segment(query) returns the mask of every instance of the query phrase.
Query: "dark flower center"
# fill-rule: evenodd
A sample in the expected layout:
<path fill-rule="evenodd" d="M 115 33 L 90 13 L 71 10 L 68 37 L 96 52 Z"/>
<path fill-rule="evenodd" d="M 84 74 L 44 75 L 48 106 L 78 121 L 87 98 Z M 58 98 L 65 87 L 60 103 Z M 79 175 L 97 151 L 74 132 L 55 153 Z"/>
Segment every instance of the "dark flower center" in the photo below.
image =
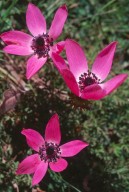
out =
<path fill-rule="evenodd" d="M 49 55 L 50 47 L 53 46 L 53 40 L 52 38 L 50 39 L 48 34 L 44 34 L 43 32 L 43 35 L 40 35 L 33 38 L 31 47 L 32 49 L 33 51 L 34 49 L 34 54 L 38 56 L 38 58 L 44 57 L 48 57 Z"/>
<path fill-rule="evenodd" d="M 52 146 L 48 146 L 50 147 L 46 148 L 46 154 L 49 156 L 53 156 L 54 154 L 54 147 Z"/>
<path fill-rule="evenodd" d="M 99 84 L 100 83 L 100 79 L 97 78 L 96 75 L 88 70 L 88 72 L 86 73 L 81 74 L 81 76 L 79 78 L 79 83 L 78 81 L 80 89 L 82 92 L 85 88 L 86 87 L 93 84 Z"/>
<path fill-rule="evenodd" d="M 44 160 L 44 162 L 56 162 L 58 158 L 59 160 L 61 153 L 59 146 L 56 144 L 51 142 L 49 143 L 45 142 L 44 146 L 43 144 L 42 147 L 39 148 L 39 153 L 41 160 Z"/>
<path fill-rule="evenodd" d="M 42 48 L 45 44 L 44 38 L 41 36 L 37 37 L 35 40 L 35 42 L 38 48 L 39 47 L 41 46 Z"/>

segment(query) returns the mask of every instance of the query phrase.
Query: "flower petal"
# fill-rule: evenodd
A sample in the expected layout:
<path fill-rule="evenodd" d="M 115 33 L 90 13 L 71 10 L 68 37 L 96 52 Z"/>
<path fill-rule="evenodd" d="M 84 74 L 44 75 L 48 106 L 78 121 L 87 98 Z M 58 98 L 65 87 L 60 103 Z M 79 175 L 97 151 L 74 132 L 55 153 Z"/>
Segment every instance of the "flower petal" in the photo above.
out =
<path fill-rule="evenodd" d="M 128 76 L 127 74 L 120 74 L 116 76 L 106 82 L 102 84 L 99 85 L 103 88 L 101 89 L 104 89 L 106 91 L 106 95 L 105 96 L 109 94 L 119 87 L 125 80 Z"/>
<path fill-rule="evenodd" d="M 77 81 L 79 81 L 79 76 L 85 72 L 87 72 L 88 68 L 86 57 L 82 49 L 79 44 L 72 40 L 68 39 L 67 38 L 65 46 L 66 48 L 66 53 L 68 61 L 70 68 L 70 69 L 74 75 Z"/>
<path fill-rule="evenodd" d="M 79 140 L 73 140 L 75 141 L 71 141 L 67 143 L 60 146 L 61 152 L 61 156 L 64 157 L 70 157 L 75 155 L 80 152 L 83 148 L 87 147 L 89 144 Z"/>
<path fill-rule="evenodd" d="M 16 45 L 9 45 L 7 46 L 3 49 L 6 53 L 18 55 L 24 56 L 29 55 L 33 53 L 31 48 L 29 47 L 20 46 Z"/>
<path fill-rule="evenodd" d="M 42 136 L 36 131 L 32 129 L 23 129 L 21 133 L 24 135 L 25 135 L 27 142 L 28 145 L 34 150 L 38 152 L 39 151 L 39 147 L 43 145 L 44 144 L 44 140 Z"/>
<path fill-rule="evenodd" d="M 67 168 L 68 164 L 66 160 L 62 158 L 61 158 L 56 162 L 50 162 L 49 165 L 52 171 L 56 172 L 60 172 Z"/>
<path fill-rule="evenodd" d="M 32 155 L 31 155 L 24 159 L 18 166 L 17 171 L 16 169 L 16 174 L 20 175 L 21 174 L 30 174 L 34 173 L 41 161 L 38 154 L 34 154 Z"/>
<path fill-rule="evenodd" d="M 26 75 L 27 79 L 30 79 L 34 74 L 38 72 L 45 63 L 47 59 L 48 58 L 42 58 L 44 57 L 40 58 L 39 58 L 35 55 L 34 55 L 28 59 L 27 64 Z"/>
<path fill-rule="evenodd" d="M 69 88 L 75 95 L 79 96 L 79 90 L 78 85 L 75 78 L 70 70 L 64 69 L 65 70 L 61 70 L 61 74 L 66 84 Z"/>
<path fill-rule="evenodd" d="M 106 92 L 106 91 L 101 88 L 101 84 L 92 84 L 94 85 L 87 86 L 83 91 L 81 94 L 81 98 L 83 99 L 92 100 L 97 100 L 101 99 L 105 96 Z"/>
<path fill-rule="evenodd" d="M 50 52 L 54 52 L 58 54 L 62 52 L 65 46 L 65 41 L 61 41 L 53 45 L 51 49 L 52 51 Z"/>
<path fill-rule="evenodd" d="M 35 4 L 29 3 L 26 14 L 26 22 L 29 30 L 32 34 L 34 36 L 43 35 L 41 34 L 46 33 L 46 21 L 44 17 L 39 8 L 34 5 Z"/>
<path fill-rule="evenodd" d="M 46 173 L 48 168 L 48 164 L 46 161 L 46 163 L 43 161 L 41 161 L 41 162 L 38 166 L 34 174 L 32 181 L 32 186 L 36 185 L 37 184 L 42 180 Z"/>
<path fill-rule="evenodd" d="M 45 132 L 45 141 L 49 142 L 53 142 L 57 144 L 60 144 L 61 136 L 60 127 L 58 114 L 54 114 L 50 119 L 47 124 Z"/>
<path fill-rule="evenodd" d="M 32 38 L 33 40 L 32 36 L 29 35 L 23 32 L 14 30 L 15 31 L 9 31 L 4 33 L 0 35 L 1 39 L 7 44 L 14 44 L 20 46 L 30 47 L 31 46 Z"/>
<path fill-rule="evenodd" d="M 68 13 L 67 11 L 67 7 L 64 5 L 60 7 L 56 12 L 53 20 L 48 34 L 49 34 L 49 36 L 55 40 L 62 32 L 62 30 L 64 26 L 64 24 L 67 18 Z"/>
<path fill-rule="evenodd" d="M 113 42 L 111 43 L 102 50 L 97 56 L 92 67 L 92 71 L 91 69 L 92 73 L 94 73 L 102 82 L 107 77 L 111 69 L 113 59 L 116 47 L 117 42 Z"/>
<path fill-rule="evenodd" d="M 59 55 L 56 53 L 52 53 L 51 57 L 55 66 L 56 66 L 59 71 L 59 72 L 64 69 L 68 69 L 68 67 L 65 62 L 63 58 Z"/>

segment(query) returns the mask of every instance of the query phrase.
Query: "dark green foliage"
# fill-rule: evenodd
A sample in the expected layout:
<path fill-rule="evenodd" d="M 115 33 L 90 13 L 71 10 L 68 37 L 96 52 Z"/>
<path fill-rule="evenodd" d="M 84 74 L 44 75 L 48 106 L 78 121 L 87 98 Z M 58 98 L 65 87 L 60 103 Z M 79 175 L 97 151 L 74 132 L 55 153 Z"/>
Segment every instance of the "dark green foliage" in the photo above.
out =
<path fill-rule="evenodd" d="M 25 59 L 17 56 L 6 56 L 1 50 L 0 57 L 0 98 L 2 103 L 2 96 L 4 91 L 10 88 L 12 84 L 17 88 L 18 84 L 14 77 L 7 68 L 7 64 L 11 65 L 15 72 L 20 75 L 26 86 L 26 91 L 21 95 L 21 99 L 15 108 L 0 116 L 0 192 L 13 192 L 17 191 L 30 192 L 40 192 L 40 190 L 50 192 L 60 191 L 63 192 L 67 191 L 72 192 L 76 191 L 81 192 L 129 192 L 129 98 L 129 79 L 120 88 L 109 96 L 102 100 L 91 103 L 89 108 L 84 110 L 73 108 L 69 99 L 68 90 L 62 79 L 51 62 L 47 63 L 34 79 L 27 81 L 25 78 Z M 61 5 L 66 3 L 68 7 L 69 13 L 68 19 L 64 29 L 63 33 L 59 39 L 73 38 L 81 44 L 87 55 L 90 65 L 92 63 L 98 51 L 107 44 L 115 39 L 119 42 L 111 75 L 112 76 L 119 73 L 128 73 L 129 65 L 129 14 L 128 10 L 129 4 L 129 0 L 114 0 L 106 1 L 98 0 L 78 1 L 74 0 L 68 1 L 60 0 L 62 1 L 42 0 L 40 1 L 34 0 L 33 3 L 40 7 L 46 18 L 49 27 L 55 11 Z M 62 134 L 62 144 L 69 140 L 82 139 L 90 143 L 89 147 L 81 152 L 76 156 L 72 158 L 68 158 L 69 165 L 67 169 L 60 174 L 53 173 L 49 170 L 45 177 L 40 184 L 32 189 L 31 184 L 31 176 L 26 175 L 16 176 L 15 172 L 18 164 L 28 155 L 34 153 L 28 147 L 24 136 L 20 133 L 23 128 L 33 128 L 43 134 L 46 125 L 49 119 L 56 111 L 59 115 Z M 29 0 L 23 1 L 18 0 L 12 1 L 0 1 L 0 14 L 1 18 L 0 25 L 0 31 L 3 32 L 11 29 L 15 29 L 27 31 L 25 19 L 25 13 Z"/>

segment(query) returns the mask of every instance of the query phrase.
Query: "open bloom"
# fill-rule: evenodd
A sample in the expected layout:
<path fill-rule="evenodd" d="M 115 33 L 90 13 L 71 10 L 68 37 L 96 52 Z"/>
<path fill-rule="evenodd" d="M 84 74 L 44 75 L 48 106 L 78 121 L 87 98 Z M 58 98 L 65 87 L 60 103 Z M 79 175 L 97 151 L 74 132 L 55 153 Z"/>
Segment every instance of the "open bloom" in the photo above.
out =
<path fill-rule="evenodd" d="M 27 64 L 27 70 L 26 75 L 28 80 L 29 79 L 44 65 L 50 55 L 51 59 L 52 57 L 52 53 L 58 53 L 63 50 L 64 45 L 64 41 L 58 43 L 54 45 L 53 43 L 58 37 L 62 32 L 62 30 L 68 14 L 67 9 L 65 5 L 61 6 L 56 12 L 50 28 L 48 32 L 47 33 L 46 26 L 46 21 L 40 10 L 36 6 L 31 3 L 29 3 L 28 8 L 26 14 L 26 21 L 28 28 L 32 35 L 32 36 L 23 32 L 14 30 L 14 31 L 5 32 L 0 36 L 2 39 L 7 45 L 4 49 L 5 52 L 8 53 L 12 54 L 25 56 L 28 55 L 33 55 L 28 59 Z"/>
<path fill-rule="evenodd" d="M 27 144 L 38 153 L 31 155 L 26 158 L 20 163 L 16 172 L 18 174 L 30 174 L 34 173 L 33 179 L 32 181 L 32 185 L 38 184 L 42 179 L 45 175 L 49 165 L 51 170 L 55 171 L 56 172 L 60 172 L 67 168 L 68 163 L 67 162 L 63 157 L 70 157 L 75 155 L 88 145 L 89 144 L 79 140 L 75 140 L 67 143 L 60 146 L 61 137 L 59 121 L 57 113 L 51 117 L 46 127 L 45 134 L 45 139 L 36 131 L 32 129 L 23 129 L 22 134 L 26 136 Z"/>
<path fill-rule="evenodd" d="M 105 82 L 102 82 L 105 80 L 109 73 L 111 69 L 112 63 L 117 42 L 113 42 L 111 43 L 102 50 L 97 56 L 95 60 L 91 70 L 88 69 L 88 67 L 87 60 L 83 51 L 79 44 L 72 40 L 68 39 L 67 39 L 65 43 L 66 53 L 68 61 L 69 67 L 70 68 L 60 68 L 59 60 L 55 56 L 55 61 L 53 62 L 57 62 L 59 67 L 60 72 L 70 90 L 77 96 L 82 98 L 83 99 L 94 100 L 98 100 L 103 98 L 109 94 L 122 84 L 127 77 L 127 74 L 120 74 Z"/>

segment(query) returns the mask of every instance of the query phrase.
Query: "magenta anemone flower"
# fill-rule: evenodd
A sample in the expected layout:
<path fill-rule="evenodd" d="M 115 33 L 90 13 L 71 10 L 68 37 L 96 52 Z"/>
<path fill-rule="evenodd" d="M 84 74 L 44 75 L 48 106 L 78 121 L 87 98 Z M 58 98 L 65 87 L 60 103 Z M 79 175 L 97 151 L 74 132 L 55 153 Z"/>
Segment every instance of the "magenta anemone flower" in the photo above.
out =
<path fill-rule="evenodd" d="M 15 31 L 9 31 L 4 33 L 0 36 L 2 39 L 7 45 L 4 49 L 5 52 L 11 54 L 26 56 L 27 55 L 31 55 L 27 62 L 27 70 L 26 75 L 28 80 L 29 79 L 46 63 L 48 57 L 52 57 L 52 52 L 57 53 L 61 52 L 64 47 L 64 41 L 62 41 L 54 45 L 53 43 L 58 37 L 62 32 L 63 27 L 68 15 L 67 9 L 65 5 L 61 6 L 56 12 L 50 28 L 48 32 L 47 33 L 46 25 L 46 21 L 44 17 L 38 7 L 37 7 L 31 3 L 29 3 L 26 14 L 26 20 L 27 26 L 32 36 L 23 32 L 14 30 Z"/>
<path fill-rule="evenodd" d="M 83 51 L 79 44 L 72 40 L 68 39 L 67 39 L 65 43 L 66 55 L 68 60 L 69 68 L 64 69 L 59 67 L 59 68 L 59 70 L 65 82 L 72 92 L 77 96 L 83 99 L 90 100 L 98 100 L 103 98 L 108 95 L 123 83 L 127 77 L 127 74 L 120 74 L 105 82 L 102 82 L 105 80 L 109 73 L 111 69 L 112 63 L 117 42 L 113 42 L 111 43 L 102 50 L 97 56 L 91 69 L 90 71 L 88 68 L 87 60 Z M 60 67 L 59 60 L 58 58 L 58 61 L 56 57 L 55 56 L 54 61 L 55 62 L 57 62 Z"/>
<path fill-rule="evenodd" d="M 33 174 L 32 185 L 36 185 L 37 184 L 42 180 L 45 175 L 49 164 L 49 166 L 52 171 L 59 172 L 63 171 L 67 167 L 68 163 L 67 162 L 63 157 L 70 157 L 75 155 L 81 151 L 84 148 L 88 146 L 88 145 L 89 144 L 79 140 L 75 140 L 62 145 L 60 145 L 61 137 L 59 121 L 58 115 L 56 114 L 51 117 L 46 127 L 45 134 L 45 139 L 36 131 L 32 129 L 23 129 L 22 134 L 26 136 L 27 144 L 38 153 L 31 155 L 26 158 L 20 163 L 16 172 L 18 174 Z"/>

